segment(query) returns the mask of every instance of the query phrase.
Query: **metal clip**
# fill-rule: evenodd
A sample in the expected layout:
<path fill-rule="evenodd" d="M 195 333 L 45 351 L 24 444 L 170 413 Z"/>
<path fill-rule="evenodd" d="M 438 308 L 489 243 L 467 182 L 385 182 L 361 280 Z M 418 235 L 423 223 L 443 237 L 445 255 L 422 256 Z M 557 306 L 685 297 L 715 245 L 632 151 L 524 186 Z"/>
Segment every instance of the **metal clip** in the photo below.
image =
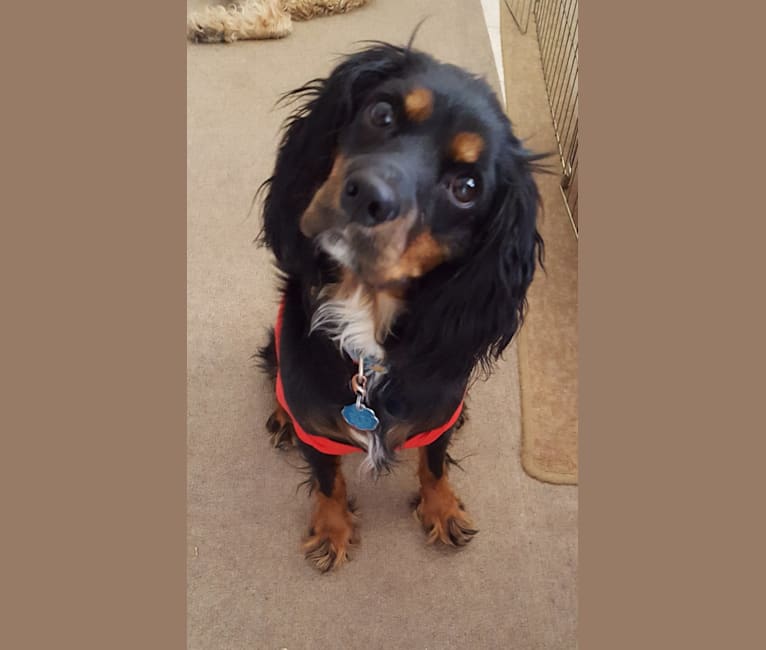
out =
<path fill-rule="evenodd" d="M 359 363 L 359 373 L 351 377 L 351 388 L 356 396 L 356 408 L 360 410 L 363 408 L 363 401 L 366 396 L 366 390 L 367 378 L 364 374 L 364 358 L 360 356 Z"/>

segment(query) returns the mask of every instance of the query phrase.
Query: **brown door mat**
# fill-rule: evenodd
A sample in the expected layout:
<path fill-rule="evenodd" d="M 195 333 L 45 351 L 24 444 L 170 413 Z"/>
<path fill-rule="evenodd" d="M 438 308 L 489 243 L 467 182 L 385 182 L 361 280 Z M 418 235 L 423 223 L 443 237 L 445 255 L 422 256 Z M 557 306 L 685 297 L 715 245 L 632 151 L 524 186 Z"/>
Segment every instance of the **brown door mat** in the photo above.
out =
<path fill-rule="evenodd" d="M 522 432 L 522 464 L 528 474 L 543 481 L 562 484 L 576 484 L 578 479 L 578 369 L 577 330 L 578 250 L 577 241 L 559 187 L 559 158 L 553 155 L 547 164 L 557 173 L 537 176 L 544 207 L 539 228 L 545 241 L 545 272 L 538 272 L 530 289 L 528 315 L 519 336 Z M 501 6 L 501 32 L 508 113 L 519 135 L 531 150 L 556 152 L 556 140 L 547 99 L 534 21 L 532 17 L 526 36 L 520 34 L 507 10 Z"/>

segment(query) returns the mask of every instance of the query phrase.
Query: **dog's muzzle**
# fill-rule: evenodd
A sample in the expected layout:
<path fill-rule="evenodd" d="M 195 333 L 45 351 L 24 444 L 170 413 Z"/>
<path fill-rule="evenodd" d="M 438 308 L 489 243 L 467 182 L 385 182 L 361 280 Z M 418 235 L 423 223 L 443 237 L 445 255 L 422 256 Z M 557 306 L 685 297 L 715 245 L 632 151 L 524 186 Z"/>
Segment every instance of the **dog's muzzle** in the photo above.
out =
<path fill-rule="evenodd" d="M 372 227 L 396 218 L 401 214 L 402 204 L 403 175 L 401 171 L 392 166 L 386 166 L 378 165 L 349 170 L 342 191 L 340 203 L 342 209 L 352 222 L 363 226 Z"/>
<path fill-rule="evenodd" d="M 428 233 L 419 229 L 416 189 L 417 172 L 413 167 L 416 160 L 408 160 L 404 156 L 368 154 L 349 160 L 342 157 L 337 158 L 328 179 L 317 192 L 301 218 L 300 225 L 302 234 L 315 240 L 321 250 L 372 286 L 384 286 L 421 275 L 445 258 L 445 249 Z"/>

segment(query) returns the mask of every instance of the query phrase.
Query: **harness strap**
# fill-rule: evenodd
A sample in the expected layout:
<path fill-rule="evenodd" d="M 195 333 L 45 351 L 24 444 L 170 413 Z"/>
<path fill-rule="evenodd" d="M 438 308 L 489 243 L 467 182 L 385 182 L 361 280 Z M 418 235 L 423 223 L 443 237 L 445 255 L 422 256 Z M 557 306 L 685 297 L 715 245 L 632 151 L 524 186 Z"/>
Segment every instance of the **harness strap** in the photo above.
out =
<path fill-rule="evenodd" d="M 322 453 L 330 455 L 341 455 L 363 451 L 361 448 L 332 440 L 325 437 L 311 434 L 305 431 L 300 425 L 289 408 L 285 397 L 279 361 L 281 332 L 283 322 L 284 300 L 280 304 L 275 329 L 275 342 L 277 361 L 276 394 L 277 401 L 291 419 L 295 431 L 300 440 Z M 434 429 L 416 434 L 405 441 L 401 447 L 406 449 L 424 446 L 431 444 L 456 423 L 463 409 L 463 400 L 462 399 L 455 411 L 446 423 Z"/>

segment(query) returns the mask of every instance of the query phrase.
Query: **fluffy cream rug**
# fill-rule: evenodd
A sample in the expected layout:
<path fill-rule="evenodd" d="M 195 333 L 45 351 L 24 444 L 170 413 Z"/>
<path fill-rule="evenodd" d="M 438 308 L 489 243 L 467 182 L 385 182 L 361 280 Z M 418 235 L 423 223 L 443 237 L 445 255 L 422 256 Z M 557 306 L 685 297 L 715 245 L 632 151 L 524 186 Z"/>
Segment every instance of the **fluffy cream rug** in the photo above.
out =
<path fill-rule="evenodd" d="M 214 43 L 253 39 L 269 39 L 286 37 L 292 30 L 292 19 L 301 21 L 317 17 L 346 12 L 366 4 L 368 0 L 243 0 L 245 1 L 209 7 L 201 11 L 190 14 L 187 21 L 187 37 L 194 42 Z"/>

